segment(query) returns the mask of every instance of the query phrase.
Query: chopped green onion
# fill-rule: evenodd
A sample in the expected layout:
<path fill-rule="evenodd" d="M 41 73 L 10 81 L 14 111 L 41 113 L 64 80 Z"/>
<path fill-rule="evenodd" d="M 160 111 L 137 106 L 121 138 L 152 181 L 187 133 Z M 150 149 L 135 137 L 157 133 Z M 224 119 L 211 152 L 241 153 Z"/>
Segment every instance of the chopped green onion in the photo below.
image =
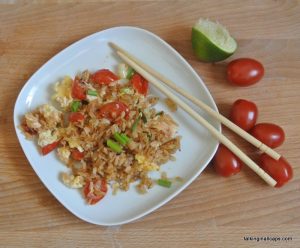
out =
<path fill-rule="evenodd" d="M 97 91 L 93 90 L 89 90 L 88 89 L 87 94 L 93 96 L 97 96 L 98 95 Z"/>
<path fill-rule="evenodd" d="M 121 153 L 122 151 L 122 147 L 117 143 L 110 139 L 108 139 L 107 142 L 106 141 L 108 147 L 113 151 L 117 153 Z"/>
<path fill-rule="evenodd" d="M 156 113 L 156 116 L 161 115 L 165 114 L 164 113 L 164 111 L 159 111 L 161 112 Z"/>
<path fill-rule="evenodd" d="M 123 94 L 131 94 L 134 92 L 128 87 L 124 87 L 126 88 L 123 88 L 119 91 Z"/>
<path fill-rule="evenodd" d="M 139 122 L 141 118 L 141 115 L 139 114 L 138 118 L 135 120 L 132 126 L 132 131 L 133 133 L 136 129 Z"/>
<path fill-rule="evenodd" d="M 73 112 L 77 112 L 81 104 L 81 102 L 79 101 L 73 101 L 71 104 L 71 111 Z"/>
<path fill-rule="evenodd" d="M 120 63 L 118 66 L 118 76 L 122 79 L 126 78 L 128 70 L 128 65 L 123 63 Z"/>
<path fill-rule="evenodd" d="M 166 179 L 158 179 L 157 181 L 158 185 L 165 187 L 170 188 L 172 184 L 172 182 Z"/>
<path fill-rule="evenodd" d="M 126 78 L 130 80 L 134 74 L 135 72 L 133 68 L 129 67 L 127 73 Z"/>
<path fill-rule="evenodd" d="M 145 123 L 147 123 L 147 118 L 145 114 L 139 109 L 139 112 L 141 116 L 142 121 Z"/>
<path fill-rule="evenodd" d="M 122 138 L 126 141 L 126 145 L 127 144 L 130 142 L 130 138 L 125 134 L 120 134 Z"/>
<path fill-rule="evenodd" d="M 123 145 L 123 146 L 127 144 L 127 143 L 126 139 L 123 138 L 120 133 L 116 132 L 113 134 L 115 140 L 118 142 L 119 142 L 119 144 Z"/>
<path fill-rule="evenodd" d="M 144 123 L 148 122 L 147 121 L 147 118 L 143 111 L 139 108 L 138 110 L 141 117 Z"/>
<path fill-rule="evenodd" d="M 115 140 L 120 144 L 123 146 L 127 145 L 130 141 L 130 139 L 126 134 L 122 134 L 121 132 L 121 134 L 117 132 L 116 131 L 113 135 Z"/>

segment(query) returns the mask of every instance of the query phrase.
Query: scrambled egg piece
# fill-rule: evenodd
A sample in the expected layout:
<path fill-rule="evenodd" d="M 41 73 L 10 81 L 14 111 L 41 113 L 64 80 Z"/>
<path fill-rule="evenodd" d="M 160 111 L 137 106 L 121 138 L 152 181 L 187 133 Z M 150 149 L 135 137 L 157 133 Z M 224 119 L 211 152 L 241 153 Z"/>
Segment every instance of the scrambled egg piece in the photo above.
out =
<path fill-rule="evenodd" d="M 33 113 L 29 113 L 25 114 L 25 120 L 28 127 L 33 129 L 37 129 L 41 127 L 42 126 L 40 122 L 39 123 L 39 119 L 37 115 L 36 117 Z"/>
<path fill-rule="evenodd" d="M 98 99 L 98 96 L 95 96 L 87 94 L 86 97 L 86 99 L 90 102 L 94 100 Z M 88 90 L 96 91 L 96 90 L 92 85 L 88 84 L 87 83 Z"/>
<path fill-rule="evenodd" d="M 146 159 L 145 156 L 137 154 L 136 153 L 135 158 L 138 162 L 140 164 L 144 163 Z"/>
<path fill-rule="evenodd" d="M 173 112 L 177 111 L 177 107 L 178 108 L 176 103 L 171 99 L 169 98 L 167 98 L 163 101 L 165 101 L 165 103 L 168 107 L 171 112 Z"/>
<path fill-rule="evenodd" d="M 57 123 L 61 122 L 62 118 L 62 112 L 58 110 L 54 107 L 48 104 L 44 104 L 38 108 L 39 112 L 43 115 L 47 122 L 51 123 L 52 122 Z"/>
<path fill-rule="evenodd" d="M 150 127 L 161 131 L 168 137 L 173 137 L 176 133 L 178 129 L 178 125 L 175 122 L 171 121 L 169 117 L 165 117 L 165 118 L 163 121 L 158 118 L 153 120 L 149 125 Z"/>
<path fill-rule="evenodd" d="M 69 106 L 69 105 L 73 100 L 71 93 L 72 85 L 73 80 L 70 77 L 66 76 L 61 82 L 57 82 L 54 87 L 55 93 L 52 97 L 53 99 L 59 103 L 62 108 L 65 108 Z"/>
<path fill-rule="evenodd" d="M 80 140 L 75 137 L 69 137 L 65 138 L 65 139 L 68 143 L 71 149 L 72 148 L 76 148 L 81 152 L 82 152 L 85 150 L 81 147 L 80 142 L 81 144 Z"/>
<path fill-rule="evenodd" d="M 69 161 L 70 155 L 71 154 L 70 150 L 66 147 L 60 147 L 57 149 L 57 153 L 60 160 L 66 163 L 70 162 Z"/>
<path fill-rule="evenodd" d="M 51 134 L 53 133 L 49 130 L 45 130 L 47 131 L 41 131 L 38 136 L 38 145 L 42 147 L 43 147 L 54 142 L 58 140 L 58 138 L 56 134 Z"/>
<path fill-rule="evenodd" d="M 63 183 L 67 186 L 71 188 L 82 188 L 84 185 L 84 178 L 81 176 L 68 175 L 67 173 L 62 173 L 62 177 Z"/>
<path fill-rule="evenodd" d="M 152 162 L 148 162 L 150 161 L 144 156 L 139 154 L 137 154 L 136 153 L 135 158 L 140 166 L 141 166 L 142 170 L 151 171 L 157 171 L 159 170 L 159 166 L 156 164 Z"/>

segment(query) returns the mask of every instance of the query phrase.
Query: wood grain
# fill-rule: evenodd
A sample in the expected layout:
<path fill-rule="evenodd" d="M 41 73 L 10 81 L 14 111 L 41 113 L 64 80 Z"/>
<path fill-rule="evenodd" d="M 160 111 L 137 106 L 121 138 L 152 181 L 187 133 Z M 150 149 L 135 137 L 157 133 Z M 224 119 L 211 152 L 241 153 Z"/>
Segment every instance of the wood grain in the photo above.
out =
<path fill-rule="evenodd" d="M 299 1 L 212 1 L 157 1 L 107 2 L 53 1 L 35 1 L 35 5 L 27 1 L 4 1 L 0 6 L 0 138 L 0 152 L 1 156 L 0 171 L 0 247 L 7 247 L 159 247 L 299 247 L 300 237 L 300 171 L 299 167 L 300 133 L 300 86 L 299 82 L 300 74 L 300 10 Z M 247 168 L 235 177 L 229 179 L 219 178 L 210 167 L 180 195 L 153 213 L 133 223 L 116 227 L 100 227 L 83 222 L 70 213 L 49 193 L 32 170 L 19 145 L 15 134 L 13 120 L 13 108 L 18 93 L 27 80 L 41 65 L 58 52 L 80 38 L 103 29 L 120 25 L 129 25 L 142 27 L 155 33 L 164 39 L 183 55 L 204 80 L 223 114 L 228 114 L 230 104 L 238 98 L 245 98 L 256 102 L 260 110 L 259 122 L 274 122 L 282 126 L 286 133 L 286 142 L 276 150 L 287 158 L 294 168 L 294 180 L 281 189 L 274 189 L 267 186 Z M 190 28 L 199 17 L 208 17 L 218 21 L 227 26 L 238 42 L 239 48 L 233 57 L 254 57 L 265 65 L 266 75 L 258 85 L 246 88 L 239 88 L 229 85 L 225 79 L 226 62 L 207 64 L 197 61 L 191 49 L 190 40 Z M 254 159 L 258 159 L 256 150 L 224 128 L 224 133 Z M 244 241 L 245 236 L 262 237 L 292 237 L 292 241 Z"/>

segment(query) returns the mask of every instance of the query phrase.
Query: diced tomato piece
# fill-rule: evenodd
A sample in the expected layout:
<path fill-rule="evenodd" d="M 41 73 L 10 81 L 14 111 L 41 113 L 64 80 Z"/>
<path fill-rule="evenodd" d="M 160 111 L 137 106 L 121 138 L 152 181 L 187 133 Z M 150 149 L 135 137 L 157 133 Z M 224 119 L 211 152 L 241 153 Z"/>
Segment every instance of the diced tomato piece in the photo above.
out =
<path fill-rule="evenodd" d="M 110 83 L 119 79 L 119 77 L 109 70 L 107 69 L 103 69 L 99 70 L 92 75 L 92 77 L 91 77 L 93 82 L 100 85 L 105 85 L 110 84 Z"/>
<path fill-rule="evenodd" d="M 85 87 L 80 84 L 80 80 L 76 77 L 75 77 L 74 81 L 73 81 L 71 94 L 73 98 L 80 100 L 82 100 L 86 99 L 86 91 Z"/>
<path fill-rule="evenodd" d="M 69 117 L 69 121 L 72 122 L 79 122 L 84 120 L 85 118 L 83 114 L 79 112 L 72 112 L 74 113 L 70 113 Z"/>
<path fill-rule="evenodd" d="M 149 84 L 147 80 L 145 79 L 140 75 L 136 73 L 137 74 L 134 74 L 131 80 L 131 82 L 133 86 L 137 91 L 139 93 L 146 96 L 148 92 L 149 86 Z"/>
<path fill-rule="evenodd" d="M 21 125 L 23 130 L 25 130 L 23 131 L 31 135 L 36 135 L 37 133 L 37 131 L 33 129 L 28 127 L 26 123 L 22 123 Z"/>
<path fill-rule="evenodd" d="M 120 101 L 115 101 L 113 102 L 107 103 L 101 106 L 98 110 L 98 117 L 100 118 L 104 118 L 108 119 L 112 121 L 116 119 L 120 116 L 122 112 L 125 112 L 125 118 L 128 118 L 129 110 L 128 106 L 122 102 Z"/>
<path fill-rule="evenodd" d="M 84 158 L 84 152 L 80 152 L 79 150 L 75 149 L 73 151 L 72 149 L 71 156 L 74 160 L 75 160 L 79 161 Z"/>
<path fill-rule="evenodd" d="M 41 151 L 43 155 L 46 155 L 52 151 L 58 146 L 60 141 L 58 141 L 60 140 L 56 141 L 43 147 L 42 147 Z"/>
<path fill-rule="evenodd" d="M 83 190 L 84 195 L 88 203 L 88 204 L 93 205 L 100 201 L 102 199 L 103 199 L 106 194 L 108 189 L 106 180 L 104 179 L 95 179 L 91 181 L 89 181 L 87 182 Z"/>

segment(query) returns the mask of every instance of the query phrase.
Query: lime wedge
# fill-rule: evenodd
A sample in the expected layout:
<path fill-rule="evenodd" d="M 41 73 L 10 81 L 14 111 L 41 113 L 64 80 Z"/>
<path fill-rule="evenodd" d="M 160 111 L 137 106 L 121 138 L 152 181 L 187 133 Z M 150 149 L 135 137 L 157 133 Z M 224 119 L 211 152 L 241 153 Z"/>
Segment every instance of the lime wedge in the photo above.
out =
<path fill-rule="evenodd" d="M 218 23 L 207 20 L 201 19 L 192 27 L 192 46 L 195 53 L 198 59 L 207 62 L 215 62 L 223 60 L 227 58 L 234 53 L 237 48 L 237 44 L 235 40 L 231 37 L 227 29 Z"/>

